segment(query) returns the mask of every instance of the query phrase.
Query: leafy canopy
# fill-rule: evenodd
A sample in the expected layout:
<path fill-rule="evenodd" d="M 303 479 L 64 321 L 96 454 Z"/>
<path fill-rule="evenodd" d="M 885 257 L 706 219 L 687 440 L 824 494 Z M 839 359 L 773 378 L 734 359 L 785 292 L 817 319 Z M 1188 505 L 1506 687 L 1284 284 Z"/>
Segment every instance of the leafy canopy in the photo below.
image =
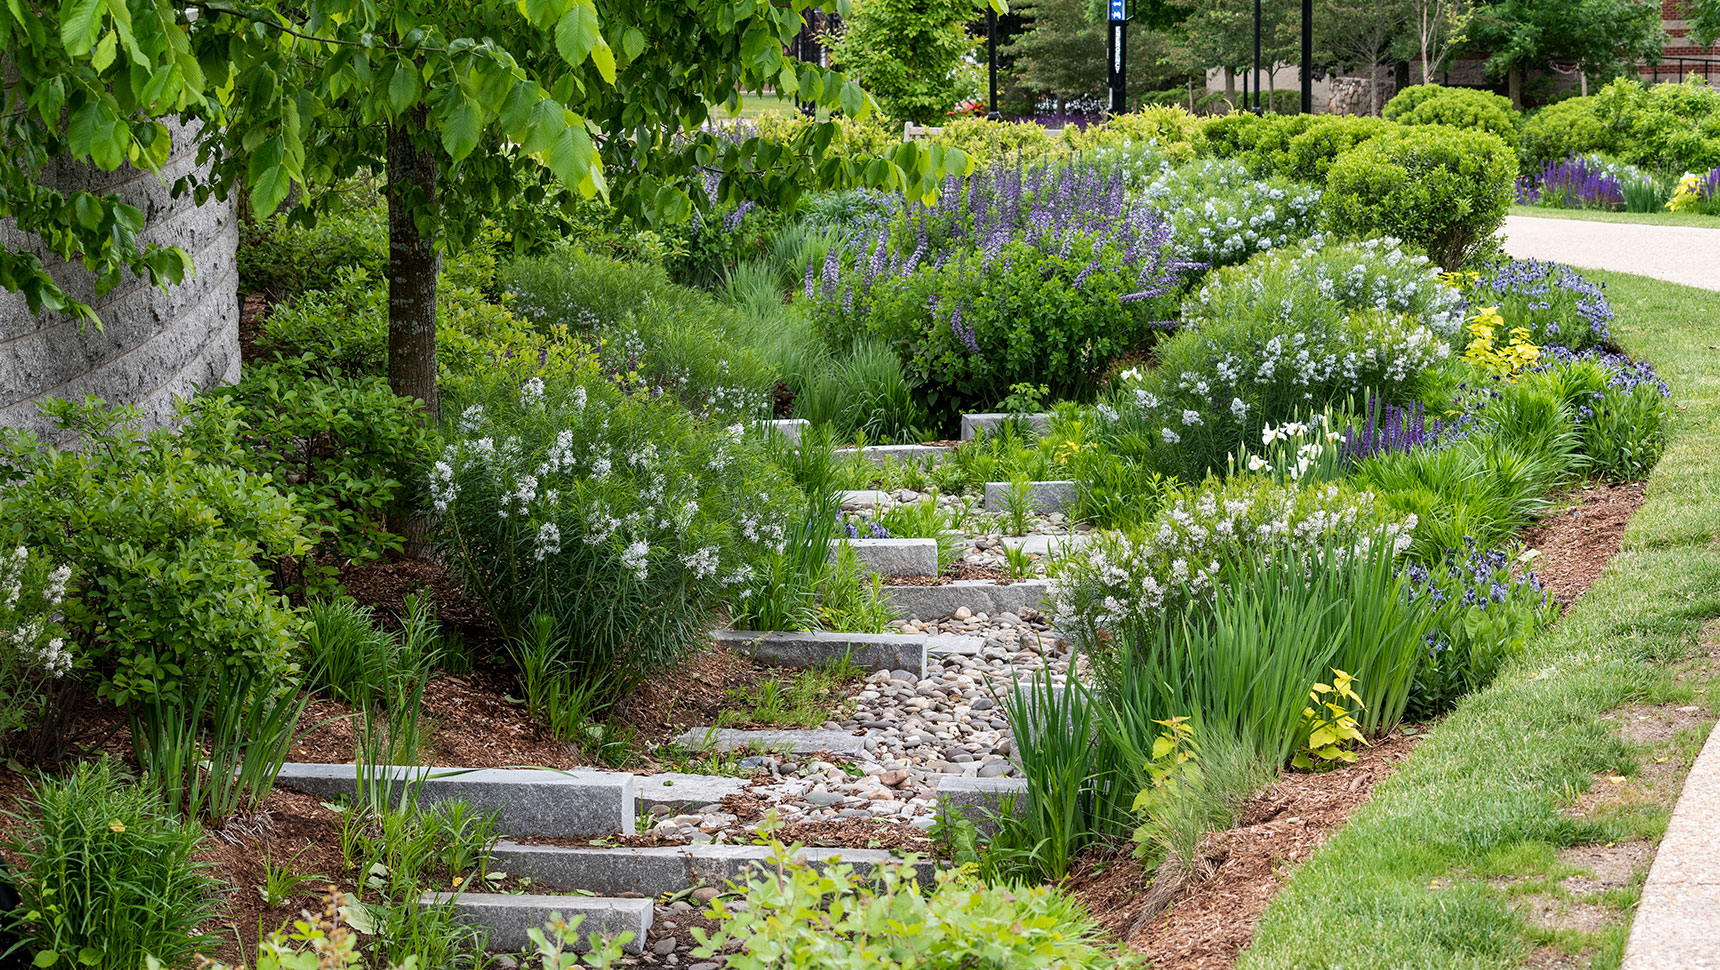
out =
<path fill-rule="evenodd" d="M 380 171 L 390 128 L 409 133 L 416 149 L 435 158 L 441 178 L 434 200 L 417 193 L 406 200 L 422 233 L 457 248 L 486 216 L 577 194 L 606 198 L 627 218 L 677 221 L 710 191 L 725 199 L 791 201 L 805 183 L 860 184 L 928 196 L 946 173 L 966 171 L 969 162 L 959 151 L 905 144 L 884 158 L 850 159 L 830 155 L 834 112 L 862 117 L 874 103 L 853 79 L 784 54 L 810 8 L 848 13 L 848 0 L 405 0 L 270 0 L 242 5 L 216 0 L 89 0 L 7 0 L 0 17 L 0 58 L 15 66 L 19 81 L 0 90 L 0 132 L 16 162 L 0 173 L 0 214 L 64 259 L 79 259 L 98 276 L 97 295 L 119 284 L 125 269 L 156 282 L 177 282 L 190 267 L 183 251 L 140 243 L 144 215 L 112 197 L 60 190 L 45 177 L 51 159 L 63 157 L 111 170 L 127 163 L 159 172 L 177 139 L 197 138 L 215 169 L 200 185 L 183 175 L 175 188 L 223 197 L 242 188 L 253 211 L 265 215 L 291 199 L 296 217 L 309 220 L 336 200 L 315 189 L 362 170 Z M 726 140 L 704 127 L 714 105 L 738 106 L 738 92 L 771 85 L 817 105 L 820 120 L 786 144 Z M 36 254 L 10 245 L 0 251 L 0 286 L 25 293 L 31 307 L 94 315 L 49 278 Z"/>

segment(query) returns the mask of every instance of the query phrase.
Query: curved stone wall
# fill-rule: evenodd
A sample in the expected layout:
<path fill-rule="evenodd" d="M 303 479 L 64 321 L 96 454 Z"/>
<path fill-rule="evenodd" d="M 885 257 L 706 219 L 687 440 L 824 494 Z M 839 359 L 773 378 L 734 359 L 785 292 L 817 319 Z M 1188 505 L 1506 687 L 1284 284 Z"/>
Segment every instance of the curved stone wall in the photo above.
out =
<path fill-rule="evenodd" d="M 108 173 L 83 164 L 58 163 L 47 176 L 64 189 L 117 194 L 146 213 L 145 240 L 181 247 L 190 256 L 195 272 L 180 285 L 162 288 L 131 276 L 98 300 L 92 300 L 94 278 L 81 265 L 44 257 L 50 274 L 71 294 L 94 307 L 101 320 L 101 328 L 55 313 L 31 314 L 20 294 L 0 291 L 0 425 L 25 428 L 51 439 L 53 428 L 40 417 L 36 402 L 94 394 L 113 403 L 137 404 L 151 424 L 164 424 L 172 419 L 174 397 L 238 378 L 240 364 L 236 254 L 238 230 L 233 204 L 213 200 L 199 207 L 190 195 L 172 198 L 172 183 L 195 168 L 195 148 L 189 132 L 175 128 L 177 150 L 159 175 L 125 167 Z M 27 238 L 7 224 L 0 224 L 0 244 L 14 248 Z"/>

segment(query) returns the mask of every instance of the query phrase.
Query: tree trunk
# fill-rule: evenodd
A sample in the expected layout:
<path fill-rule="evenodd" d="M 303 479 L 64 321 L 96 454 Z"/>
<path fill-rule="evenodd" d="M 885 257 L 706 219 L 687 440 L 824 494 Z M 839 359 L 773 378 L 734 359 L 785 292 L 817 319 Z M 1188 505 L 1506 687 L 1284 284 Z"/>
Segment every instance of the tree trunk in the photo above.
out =
<path fill-rule="evenodd" d="M 1523 71 L 1520 65 L 1514 64 L 1509 68 L 1507 77 L 1508 95 L 1514 107 L 1518 110 L 1523 110 Z"/>
<path fill-rule="evenodd" d="M 1234 70 L 1226 66 L 1223 70 L 1224 91 L 1226 100 L 1234 105 L 1235 101 L 1236 89 L 1235 83 L 1236 77 Z"/>
<path fill-rule="evenodd" d="M 439 421 L 439 398 L 437 388 L 437 292 L 440 263 L 433 235 L 422 232 L 412 216 L 415 209 L 435 207 L 437 186 L 437 164 L 433 155 L 418 150 L 411 141 L 412 129 L 423 130 L 424 113 L 422 108 L 387 131 L 387 196 L 389 215 L 389 278 L 388 381 L 395 394 L 421 401 L 427 423 Z"/>

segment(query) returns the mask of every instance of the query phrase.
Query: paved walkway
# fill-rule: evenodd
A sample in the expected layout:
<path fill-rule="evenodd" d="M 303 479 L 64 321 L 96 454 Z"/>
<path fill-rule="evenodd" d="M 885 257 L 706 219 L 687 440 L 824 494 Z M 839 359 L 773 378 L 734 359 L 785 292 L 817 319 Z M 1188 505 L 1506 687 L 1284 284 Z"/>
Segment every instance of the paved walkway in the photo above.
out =
<path fill-rule="evenodd" d="M 1720 967 L 1720 729 L 1713 730 L 1688 777 L 1647 877 L 1622 964 L 1622 970 L 1706 970 Z"/>
<path fill-rule="evenodd" d="M 1707 228 L 1619 223 L 1569 219 L 1508 216 L 1504 227 L 1506 252 L 1515 258 L 1531 258 L 1561 262 L 1578 267 L 1638 274 L 1685 285 L 1720 290 L 1720 228 Z"/>

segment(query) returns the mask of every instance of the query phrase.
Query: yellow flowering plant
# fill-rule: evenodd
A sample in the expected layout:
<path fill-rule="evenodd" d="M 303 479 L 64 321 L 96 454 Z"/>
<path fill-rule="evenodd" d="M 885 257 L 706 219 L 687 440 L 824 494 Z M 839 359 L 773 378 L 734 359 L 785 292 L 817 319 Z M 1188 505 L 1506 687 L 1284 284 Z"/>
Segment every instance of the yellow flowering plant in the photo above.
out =
<path fill-rule="evenodd" d="M 1482 307 L 1465 326 L 1471 339 L 1464 352 L 1464 359 L 1477 370 L 1510 383 L 1516 376 L 1535 364 L 1541 356 L 1541 348 L 1533 343 L 1529 331 L 1523 327 L 1510 327 L 1504 339 L 1500 340 L 1500 334 L 1507 326 L 1497 307 Z"/>

